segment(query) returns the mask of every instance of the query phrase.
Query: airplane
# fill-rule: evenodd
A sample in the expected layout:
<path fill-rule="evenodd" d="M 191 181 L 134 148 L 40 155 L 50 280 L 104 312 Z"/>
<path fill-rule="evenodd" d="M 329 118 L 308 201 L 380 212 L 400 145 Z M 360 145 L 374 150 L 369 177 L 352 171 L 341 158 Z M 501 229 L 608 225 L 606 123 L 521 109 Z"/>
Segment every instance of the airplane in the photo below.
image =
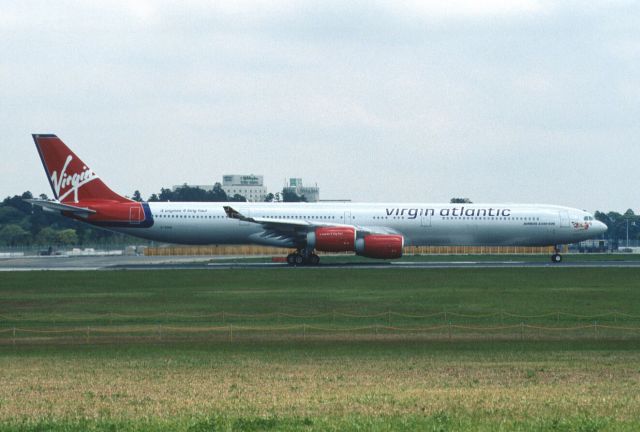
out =
<path fill-rule="evenodd" d="M 155 241 L 179 244 L 252 244 L 296 249 L 286 257 L 289 265 L 318 265 L 320 260 L 316 252 L 351 252 L 368 258 L 395 259 L 402 257 L 404 246 L 431 246 L 454 245 L 481 246 L 555 246 L 555 252 L 550 259 L 556 264 L 562 261 L 559 245 L 578 242 L 600 236 L 608 227 L 586 211 L 562 206 L 530 204 L 373 203 L 239 203 L 193 202 L 136 202 L 113 191 L 54 134 L 32 134 L 55 198 L 50 200 L 32 199 L 26 200 L 48 211 L 58 212 L 67 217 L 99 227 Z"/>

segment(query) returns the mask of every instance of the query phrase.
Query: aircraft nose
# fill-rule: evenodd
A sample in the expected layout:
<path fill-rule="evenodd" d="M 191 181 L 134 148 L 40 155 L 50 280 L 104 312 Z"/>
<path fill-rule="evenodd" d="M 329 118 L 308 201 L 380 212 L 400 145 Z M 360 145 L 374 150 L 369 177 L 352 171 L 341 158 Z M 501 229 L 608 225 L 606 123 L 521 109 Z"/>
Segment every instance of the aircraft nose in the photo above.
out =
<path fill-rule="evenodd" d="M 596 230 L 598 234 L 601 234 L 607 231 L 608 228 L 607 225 L 602 222 L 598 221 L 595 221 L 594 224 L 595 232 Z"/>

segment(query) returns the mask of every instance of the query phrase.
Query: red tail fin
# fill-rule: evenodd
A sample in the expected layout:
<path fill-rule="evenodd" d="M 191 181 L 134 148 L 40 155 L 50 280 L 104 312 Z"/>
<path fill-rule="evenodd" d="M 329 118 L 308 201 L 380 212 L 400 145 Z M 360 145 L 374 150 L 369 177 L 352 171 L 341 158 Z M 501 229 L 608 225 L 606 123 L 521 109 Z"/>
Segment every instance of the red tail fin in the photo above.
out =
<path fill-rule="evenodd" d="M 83 201 L 90 201 L 103 200 L 121 202 L 131 201 L 117 194 L 104 184 L 94 172 L 65 145 L 56 135 L 46 134 L 34 134 L 33 137 L 42 161 L 55 197 L 61 202 L 70 203 L 75 203 Z"/>

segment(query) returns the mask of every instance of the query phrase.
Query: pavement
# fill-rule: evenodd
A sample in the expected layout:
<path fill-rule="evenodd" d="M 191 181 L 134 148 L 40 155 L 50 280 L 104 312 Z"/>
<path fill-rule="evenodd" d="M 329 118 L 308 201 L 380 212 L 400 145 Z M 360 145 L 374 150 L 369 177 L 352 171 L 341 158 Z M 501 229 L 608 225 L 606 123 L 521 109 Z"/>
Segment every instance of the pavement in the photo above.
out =
<path fill-rule="evenodd" d="M 241 262 L 235 261 L 233 257 L 224 257 L 224 261 L 209 262 L 213 259 L 222 259 L 222 257 L 202 256 L 170 256 L 164 257 L 152 256 L 61 256 L 43 257 L 36 256 L 32 257 L 0 258 L 0 271 L 35 271 L 56 270 L 60 271 L 105 270 L 158 270 L 181 269 L 213 269 L 290 268 L 286 263 L 272 263 L 268 262 L 258 263 Z M 455 268 L 640 268 L 640 260 L 622 260 L 578 261 L 573 256 L 570 261 L 557 264 L 546 262 L 515 261 L 506 259 L 502 261 L 476 261 L 422 262 L 398 261 L 386 262 L 366 262 L 328 263 L 313 267 L 300 267 L 304 268 L 329 269 L 342 268 L 365 269 L 400 269 L 407 268 L 430 269 Z"/>

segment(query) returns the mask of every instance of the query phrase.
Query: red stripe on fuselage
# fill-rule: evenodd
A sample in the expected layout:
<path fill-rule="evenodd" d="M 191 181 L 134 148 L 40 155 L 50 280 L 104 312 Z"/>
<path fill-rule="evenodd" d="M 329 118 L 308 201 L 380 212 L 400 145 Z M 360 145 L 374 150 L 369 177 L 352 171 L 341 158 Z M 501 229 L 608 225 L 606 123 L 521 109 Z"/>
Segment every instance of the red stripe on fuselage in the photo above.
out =
<path fill-rule="evenodd" d="M 96 223 L 109 222 L 118 222 L 135 224 L 139 224 L 145 221 L 145 213 L 142 203 L 136 202 L 91 201 L 83 201 L 76 204 L 79 207 L 86 207 L 97 212 L 86 217 L 76 217 L 77 219 L 88 222 Z"/>

